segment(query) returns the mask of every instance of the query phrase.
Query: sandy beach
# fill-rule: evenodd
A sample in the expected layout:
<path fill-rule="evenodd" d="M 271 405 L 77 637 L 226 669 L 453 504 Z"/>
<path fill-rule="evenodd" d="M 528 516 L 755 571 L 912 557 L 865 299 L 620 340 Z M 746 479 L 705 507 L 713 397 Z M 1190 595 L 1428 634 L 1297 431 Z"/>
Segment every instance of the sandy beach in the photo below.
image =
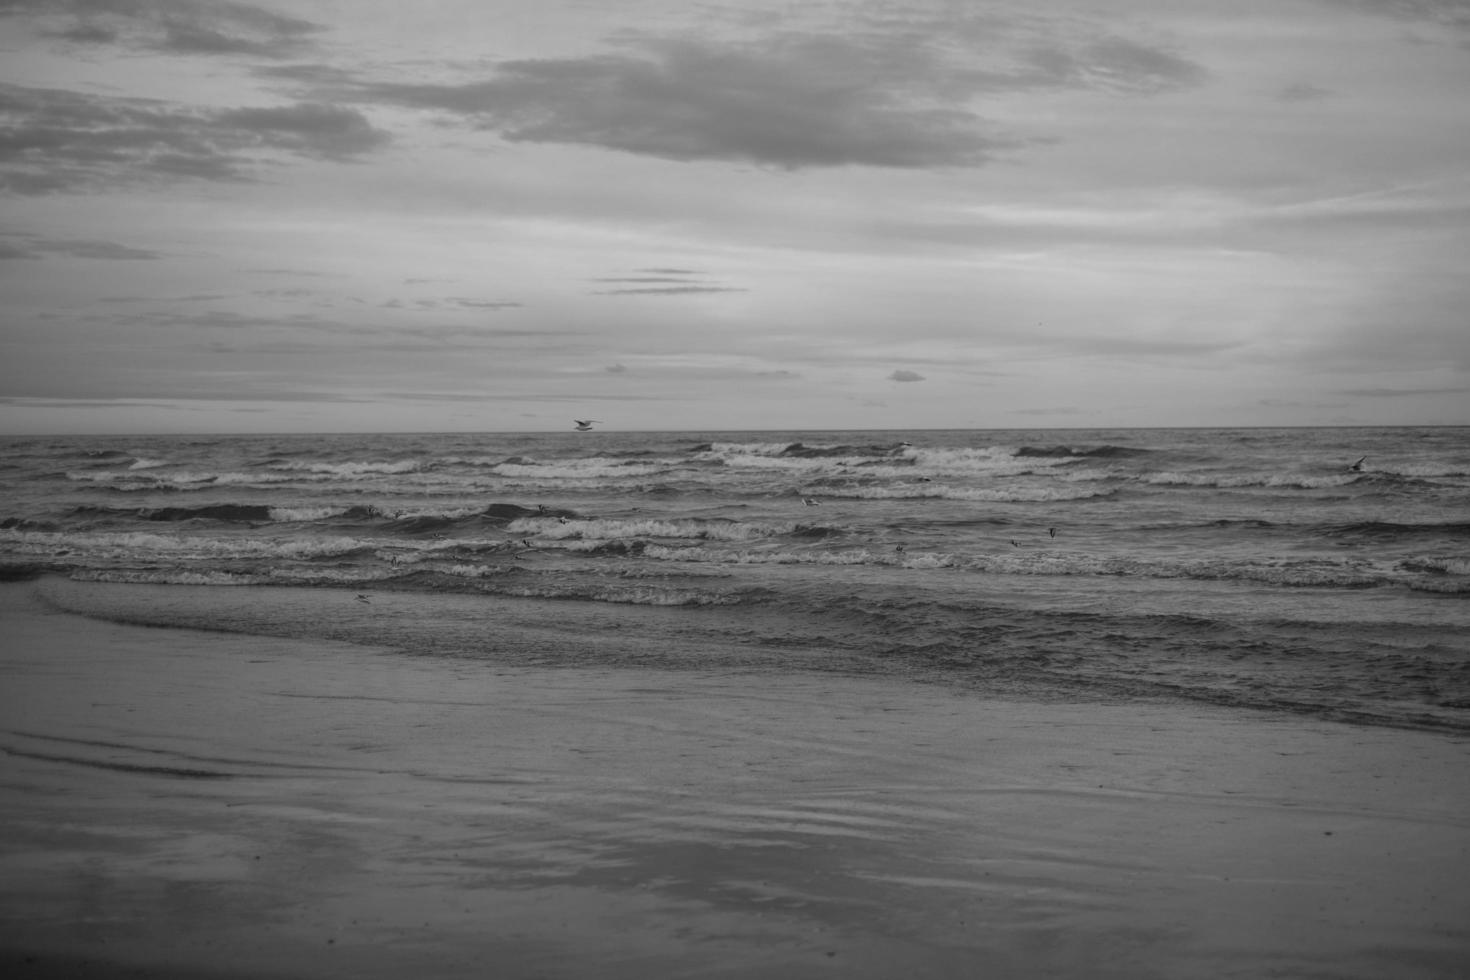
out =
<path fill-rule="evenodd" d="M 1466 977 L 1470 948 L 1470 744 L 1456 738 L 1186 705 L 1022 703 L 893 679 L 758 670 L 511 666 L 425 657 L 363 645 L 119 625 L 54 610 L 29 582 L 0 586 L 0 964 L 9 976 L 500 977 Z"/>

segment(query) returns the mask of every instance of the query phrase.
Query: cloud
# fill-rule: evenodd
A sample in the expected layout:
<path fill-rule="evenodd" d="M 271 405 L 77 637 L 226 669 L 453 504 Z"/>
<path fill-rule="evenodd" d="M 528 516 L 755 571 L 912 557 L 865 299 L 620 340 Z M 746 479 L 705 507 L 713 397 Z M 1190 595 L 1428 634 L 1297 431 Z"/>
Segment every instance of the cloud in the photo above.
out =
<path fill-rule="evenodd" d="M 743 288 L 723 285 L 704 279 L 694 279 L 688 278 L 700 274 L 695 270 L 665 268 L 635 270 L 641 273 L 656 273 L 641 275 L 601 277 L 591 281 L 602 283 L 619 284 L 621 288 L 594 291 L 594 295 L 671 295 L 732 292 L 745 292 Z"/>
<path fill-rule="evenodd" d="M 75 44 L 111 45 L 147 51 L 191 55 L 246 55 L 278 59 L 298 55 L 310 47 L 312 36 L 322 29 L 319 25 L 248 3 L 231 0 L 9 0 L 0 4 L 0 17 L 22 15 L 40 19 L 43 34 Z"/>
<path fill-rule="evenodd" d="M 263 108 L 215 109 L 192 108 L 145 99 L 132 99 L 0 84 L 0 189 L 23 195 L 131 184 L 171 182 L 181 177 L 217 181 L 244 181 L 275 154 L 344 162 L 387 143 L 388 138 L 355 109 L 309 103 Z"/>
<path fill-rule="evenodd" d="M 266 108 L 243 108 L 217 112 L 210 121 L 211 129 L 222 130 L 247 143 L 253 138 L 259 144 L 305 156 L 341 160 L 365 153 L 384 145 L 388 139 L 387 134 L 374 128 L 362 114 L 354 110 L 336 106 L 308 103 Z"/>
<path fill-rule="evenodd" d="M 1159 48 L 1115 36 L 1109 36 L 1074 47 L 1057 44 L 1040 45 L 1031 51 L 1029 58 L 1034 72 L 1017 72 L 1011 79 L 1015 87 L 1059 88 L 1088 88 L 1124 94 L 1150 94 L 1198 85 L 1207 75 L 1199 65 Z"/>
<path fill-rule="evenodd" d="M 669 295 L 744 292 L 744 288 L 732 287 L 689 285 L 684 286 L 648 287 L 629 288 L 597 291 L 595 295 Z"/>
<path fill-rule="evenodd" d="M 997 92 L 1073 88 L 1116 94 L 1150 94 L 1196 84 L 1206 75 L 1201 67 L 1166 50 L 1118 37 L 1028 39 L 1023 49 L 954 43 L 943 23 L 895 32 L 872 29 L 840 34 L 775 31 L 744 41 L 686 37 L 620 35 L 613 50 L 584 57 L 505 61 L 488 78 L 453 85 L 356 79 L 317 65 L 275 71 L 276 76 L 314 85 L 340 99 L 383 103 L 454 114 L 511 142 L 576 144 L 671 160 L 740 162 L 789 169 L 856 165 L 887 168 L 975 167 L 1041 140 L 1014 135 L 985 120 L 973 107 L 977 98 Z"/>
<path fill-rule="evenodd" d="M 1358 10 L 1366 13 L 1389 17 L 1401 20 L 1429 23 L 1470 33 L 1470 6 L 1463 0 L 1322 0 L 1330 5 Z"/>
<path fill-rule="evenodd" d="M 672 276 L 643 276 L 641 277 L 604 277 L 593 280 L 599 282 L 646 284 L 671 283 L 687 283 L 685 279 Z"/>
<path fill-rule="evenodd" d="M 181 407 L 174 403 L 142 401 L 128 398 L 62 399 L 57 398 L 0 396 L 0 403 L 23 408 L 51 408 L 113 410 L 129 408 L 145 408 L 174 409 Z"/>
<path fill-rule="evenodd" d="M 0 243 L 0 259 L 38 259 L 47 254 L 58 254 L 76 258 L 114 260 L 155 260 L 163 257 L 160 253 L 100 240 L 54 240 L 37 237 L 13 236 L 25 238 L 24 244 Z"/>
<path fill-rule="evenodd" d="M 520 308 L 525 304 L 515 301 L 503 301 L 483 300 L 458 297 L 449 297 L 446 301 L 466 309 L 479 310 L 498 310 Z"/>
<path fill-rule="evenodd" d="M 892 372 L 887 379 L 897 382 L 907 383 L 912 382 L 920 382 L 926 380 L 924 376 L 910 370 L 902 369 L 897 369 Z"/>
<path fill-rule="evenodd" d="M 1072 416 L 1084 414 L 1081 408 L 1073 406 L 1063 407 L 1031 408 L 1015 408 L 1009 410 L 1010 414 L 1039 417 L 1058 416 Z"/>
<path fill-rule="evenodd" d="M 1279 101 L 1289 103 L 1319 101 L 1329 98 L 1333 95 L 1331 91 L 1309 83 L 1299 82 L 1285 86 L 1277 93 L 1276 97 Z"/>
<path fill-rule="evenodd" d="M 1470 387 L 1445 387 L 1447 388 L 1419 389 L 1368 388 L 1338 390 L 1337 394 L 1358 398 L 1389 398 L 1410 397 L 1448 394 L 1453 395 L 1470 395 Z"/>

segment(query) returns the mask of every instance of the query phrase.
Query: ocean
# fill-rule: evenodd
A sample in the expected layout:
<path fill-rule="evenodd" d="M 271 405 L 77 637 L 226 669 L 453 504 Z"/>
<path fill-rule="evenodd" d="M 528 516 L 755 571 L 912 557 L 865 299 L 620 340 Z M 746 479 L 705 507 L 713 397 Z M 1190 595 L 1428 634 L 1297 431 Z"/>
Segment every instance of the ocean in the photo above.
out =
<path fill-rule="evenodd" d="M 40 579 L 54 605 L 120 621 L 359 641 L 459 662 L 684 666 L 766 672 L 777 686 L 785 669 L 897 675 L 1003 697 L 1200 702 L 1403 728 L 1470 733 L 1470 428 L 1377 428 L 694 432 L 66 437 L 0 439 L 0 576 Z"/>

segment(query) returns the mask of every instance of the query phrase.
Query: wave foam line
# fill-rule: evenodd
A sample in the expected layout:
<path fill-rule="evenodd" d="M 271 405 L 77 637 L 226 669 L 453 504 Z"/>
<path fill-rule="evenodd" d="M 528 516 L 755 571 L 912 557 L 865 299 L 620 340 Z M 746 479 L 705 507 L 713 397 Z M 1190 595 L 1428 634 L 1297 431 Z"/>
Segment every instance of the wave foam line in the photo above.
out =
<path fill-rule="evenodd" d="M 1115 490 L 1067 486 L 1053 487 L 1026 487 L 980 488 L 925 484 L 906 484 L 898 486 L 849 488 L 835 488 L 825 487 L 810 492 L 837 498 L 878 499 L 942 499 L 985 502 L 1047 502 L 1102 498 L 1112 496 Z"/>
<path fill-rule="evenodd" d="M 1269 475 L 1232 475 L 1168 472 L 1159 472 L 1139 477 L 1142 483 L 1164 486 L 1191 486 L 1227 489 L 1258 487 L 1281 489 L 1328 489 L 1350 485 L 1364 478 L 1359 474 L 1338 474 L 1315 476 Z"/>
<path fill-rule="evenodd" d="M 953 568 L 966 571 L 1012 575 L 1129 577 L 1258 583 L 1281 587 L 1357 589 L 1400 586 L 1419 591 L 1470 593 L 1470 581 L 1453 578 L 1449 569 L 1470 567 L 1470 562 L 1446 561 L 1442 572 L 1438 561 L 1409 564 L 1402 562 L 1391 568 L 1335 565 L 1318 562 L 1280 565 L 1227 562 L 1178 562 L 1068 554 L 1008 554 L 969 556 L 939 552 L 902 554 L 858 548 L 844 551 L 727 551 L 701 546 L 647 545 L 640 551 L 643 557 L 657 560 L 740 565 L 879 565 L 917 569 Z"/>
<path fill-rule="evenodd" d="M 633 479 L 665 474 L 675 467 L 673 463 L 635 463 L 607 460 L 582 460 L 578 461 L 559 461 L 554 464 L 526 464 L 504 463 L 491 467 L 491 472 L 502 477 L 542 479 L 581 480 L 619 478 Z"/>
<path fill-rule="evenodd" d="M 419 472 L 426 468 L 425 464 L 418 460 L 405 460 L 396 462 L 358 462 L 328 463 L 297 461 L 287 461 L 272 463 L 269 468 L 273 470 L 311 473 L 332 477 L 354 477 L 368 475 L 394 475 Z"/>
<path fill-rule="evenodd" d="M 108 471 L 66 471 L 65 476 L 69 481 L 107 484 L 118 490 L 178 489 L 182 490 L 207 489 L 214 486 L 273 487 L 283 484 L 305 482 L 322 482 L 329 478 L 321 475 L 298 474 L 294 475 L 263 473 L 175 471 L 165 472 Z"/>
<path fill-rule="evenodd" d="M 509 532 L 553 540 L 572 539 L 610 540 L 632 538 L 661 538 L 742 541 L 793 533 L 798 525 L 763 525 L 732 521 L 638 519 L 634 520 L 598 519 L 564 520 L 537 517 L 516 519 L 507 526 Z"/>

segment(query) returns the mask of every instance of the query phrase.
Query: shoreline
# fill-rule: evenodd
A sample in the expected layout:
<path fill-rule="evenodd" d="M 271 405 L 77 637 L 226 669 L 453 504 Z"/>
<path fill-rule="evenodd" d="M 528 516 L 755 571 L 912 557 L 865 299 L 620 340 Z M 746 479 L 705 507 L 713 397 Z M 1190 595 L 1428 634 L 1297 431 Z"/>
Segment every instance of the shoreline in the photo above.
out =
<path fill-rule="evenodd" d="M 350 643 L 120 625 L 55 611 L 36 600 L 34 582 L 0 584 L 0 671 L 0 959 L 19 977 L 125 975 L 128 970 L 251 976 L 759 977 L 858 976 L 1212 977 L 1227 974 L 1445 978 L 1461 975 L 1470 940 L 1470 885 L 1461 874 L 1470 845 L 1469 742 L 1457 737 L 1185 704 L 1027 703 L 881 677 L 635 667 L 543 667 L 421 657 Z"/>

